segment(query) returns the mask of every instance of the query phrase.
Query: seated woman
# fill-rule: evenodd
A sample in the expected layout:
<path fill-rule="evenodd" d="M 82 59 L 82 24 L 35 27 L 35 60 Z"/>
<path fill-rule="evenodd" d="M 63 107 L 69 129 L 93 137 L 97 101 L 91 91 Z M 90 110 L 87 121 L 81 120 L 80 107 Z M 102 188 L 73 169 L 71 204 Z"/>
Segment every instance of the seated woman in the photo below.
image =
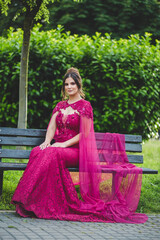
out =
<path fill-rule="evenodd" d="M 101 151 L 98 154 L 95 138 L 93 123 L 93 116 L 91 104 L 87 101 L 83 99 L 84 95 L 82 88 L 82 80 L 78 70 L 74 68 L 69 68 L 64 77 L 62 89 L 63 99 L 67 99 L 58 103 L 54 109 L 48 127 L 45 140 L 41 145 L 34 148 L 31 152 L 29 161 L 12 199 L 12 204 L 16 204 L 16 210 L 18 214 L 24 217 L 34 217 L 47 219 L 77 221 L 91 222 L 113 222 L 136 223 L 144 223 L 147 219 L 147 215 L 135 213 L 139 200 L 141 188 L 141 178 L 142 174 L 141 169 L 129 163 L 125 152 L 124 143 L 124 136 L 116 134 L 106 133 Z M 79 167 L 79 182 L 80 186 L 81 200 L 79 199 L 72 179 L 67 167 Z M 107 175 L 101 172 L 105 169 L 111 169 Z M 99 154 L 103 157 L 103 164 L 100 163 Z M 53 137 L 55 142 L 51 144 Z M 111 173 L 114 172 L 114 179 Z"/>

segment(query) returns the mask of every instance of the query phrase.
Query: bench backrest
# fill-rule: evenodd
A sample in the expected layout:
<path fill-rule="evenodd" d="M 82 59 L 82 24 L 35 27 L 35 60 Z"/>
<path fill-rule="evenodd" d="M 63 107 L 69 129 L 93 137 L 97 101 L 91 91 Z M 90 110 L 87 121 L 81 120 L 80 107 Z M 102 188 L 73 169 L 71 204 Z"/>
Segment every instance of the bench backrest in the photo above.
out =
<path fill-rule="evenodd" d="M 11 149 L 7 149 L 7 146 L 29 146 L 33 147 L 41 144 L 44 140 L 46 132 L 46 130 L 42 129 L 21 129 L 13 128 L 1 127 L 0 130 L 0 158 L 4 158 L 23 159 L 28 159 L 31 150 L 23 150 Z M 142 152 L 142 137 L 139 135 L 133 135 L 125 134 L 125 144 L 126 150 L 127 152 L 138 153 Z M 129 162 L 134 163 L 143 163 L 143 156 L 141 155 L 127 154 L 128 156 Z M 101 148 L 102 139 L 103 139 L 105 133 L 95 133 L 97 145 L 98 149 Z M 2 146 L 6 146 L 3 149 Z"/>

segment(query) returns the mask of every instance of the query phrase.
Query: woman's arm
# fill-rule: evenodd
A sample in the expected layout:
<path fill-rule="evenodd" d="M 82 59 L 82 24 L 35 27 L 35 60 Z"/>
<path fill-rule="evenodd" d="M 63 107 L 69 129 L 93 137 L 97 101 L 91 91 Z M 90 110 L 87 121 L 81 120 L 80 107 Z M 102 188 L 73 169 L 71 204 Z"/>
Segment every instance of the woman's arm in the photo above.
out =
<path fill-rule="evenodd" d="M 70 139 L 64 142 L 57 142 L 51 145 L 51 147 L 60 147 L 64 148 L 69 147 L 78 143 L 79 141 L 79 134 L 77 134 L 77 135 Z"/>
<path fill-rule="evenodd" d="M 40 146 L 40 147 L 42 150 L 45 149 L 45 148 L 50 146 L 50 143 L 53 138 L 55 134 L 56 128 L 56 117 L 58 113 L 57 111 L 55 114 L 53 114 L 52 118 L 51 118 L 49 126 L 47 130 L 45 140 Z"/>

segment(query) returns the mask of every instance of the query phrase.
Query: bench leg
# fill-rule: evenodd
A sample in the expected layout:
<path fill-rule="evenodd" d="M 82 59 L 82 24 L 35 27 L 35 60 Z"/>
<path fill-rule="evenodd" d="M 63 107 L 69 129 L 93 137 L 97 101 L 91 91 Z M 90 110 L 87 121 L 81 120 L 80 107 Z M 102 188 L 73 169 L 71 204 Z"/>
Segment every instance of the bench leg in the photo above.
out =
<path fill-rule="evenodd" d="M 0 171 L 0 197 L 2 195 L 3 183 L 3 171 Z"/>

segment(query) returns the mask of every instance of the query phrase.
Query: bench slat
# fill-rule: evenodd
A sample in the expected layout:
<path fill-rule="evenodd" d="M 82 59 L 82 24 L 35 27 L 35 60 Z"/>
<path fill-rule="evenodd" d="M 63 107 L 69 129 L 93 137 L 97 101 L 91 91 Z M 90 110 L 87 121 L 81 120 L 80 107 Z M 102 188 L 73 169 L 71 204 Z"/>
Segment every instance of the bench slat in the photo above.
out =
<path fill-rule="evenodd" d="M 141 155 L 135 155 L 127 154 L 128 159 L 130 163 L 135 163 L 142 164 L 143 162 L 143 156 Z M 104 162 L 103 157 L 102 158 L 101 154 L 99 154 L 100 161 L 103 162 Z"/>
<path fill-rule="evenodd" d="M 125 142 L 141 143 L 142 143 L 142 136 L 140 135 L 135 135 L 125 134 Z M 97 140 L 98 140 L 102 141 L 104 137 L 105 133 L 95 132 L 96 141 Z"/>
<path fill-rule="evenodd" d="M 3 170 L 3 171 L 6 170 L 25 170 L 25 169 L 27 165 L 26 163 L 12 163 L 0 162 L 0 171 Z"/>
<path fill-rule="evenodd" d="M 158 170 L 154 170 L 147 168 L 142 168 L 144 174 L 158 174 Z"/>
<path fill-rule="evenodd" d="M 0 127 L 0 135 L 5 136 L 19 136 L 26 137 L 24 136 L 33 137 L 41 137 L 45 136 L 46 132 L 46 130 L 44 129 L 22 129 L 16 128 Z M 140 135 L 135 135 L 125 134 L 125 142 L 141 143 L 142 141 L 142 136 Z M 105 133 L 101 133 L 97 132 L 95 133 L 96 139 L 97 140 L 103 140 Z"/>
<path fill-rule="evenodd" d="M 0 144 L 3 145 L 18 146 L 33 146 L 40 145 L 44 140 L 44 138 L 28 137 L 1 137 L 0 140 Z"/>
<path fill-rule="evenodd" d="M 23 163 L 8 163 L 0 162 L 0 168 L 2 171 L 7 170 L 25 170 L 27 164 Z M 156 174 L 159 172 L 156 170 L 154 170 L 146 168 L 142 168 L 143 172 L 143 174 Z M 79 172 L 79 168 L 69 168 L 67 169 L 71 172 Z M 107 168 L 102 172 L 107 173 L 111 173 L 110 169 L 107 169 Z"/>
<path fill-rule="evenodd" d="M 28 137 L 4 137 L 4 136 L 0 138 L 0 144 L 3 145 L 20 146 L 33 146 L 40 145 L 44 140 L 44 138 Z M 125 143 L 126 151 L 131 152 L 142 152 L 142 146 L 140 144 L 130 143 Z M 102 145 L 102 143 L 101 141 L 97 141 L 97 148 L 100 149 L 101 149 Z"/>
<path fill-rule="evenodd" d="M 30 154 L 31 150 L 22 150 L 6 149 L 1 149 L 0 152 L 0 158 L 5 158 L 20 159 L 28 159 Z M 129 162 L 132 163 L 143 163 L 143 156 L 141 155 L 127 155 L 128 157 Z M 100 156 L 100 160 L 104 161 L 101 158 Z"/>
<path fill-rule="evenodd" d="M 140 144 L 136 144 L 126 143 L 125 146 L 125 150 L 128 152 L 142 152 L 142 145 Z"/>
<path fill-rule="evenodd" d="M 28 159 L 30 154 L 31 150 L 21 150 L 5 149 L 1 149 L 0 152 L 0 158 L 5 158 L 20 159 Z"/>
<path fill-rule="evenodd" d="M 132 163 L 137 163 L 142 164 L 143 162 L 143 156 L 141 155 L 129 155 L 131 154 L 127 155 L 128 157 L 129 162 Z"/>
<path fill-rule="evenodd" d="M 158 171 L 157 170 L 153 170 L 148 168 L 142 168 L 143 175 L 144 174 L 158 174 Z M 106 173 L 112 173 L 112 171 L 111 170 L 106 168 L 107 169 L 105 169 L 101 172 Z"/>
<path fill-rule="evenodd" d="M 140 135 L 133 135 L 125 134 L 125 142 L 129 142 L 142 143 L 142 136 Z"/>
<path fill-rule="evenodd" d="M 20 136 L 35 137 L 44 137 L 46 133 L 46 130 L 44 129 L 26 129 L 12 128 L 4 127 L 0 127 L 0 135 L 7 136 Z"/>
<path fill-rule="evenodd" d="M 157 170 L 153 170 L 148 168 L 141 168 L 144 175 L 145 174 L 158 174 L 158 171 Z M 105 169 L 101 171 L 104 173 L 111 173 L 113 172 L 109 169 L 105 168 Z"/>
<path fill-rule="evenodd" d="M 141 144 L 129 143 L 125 143 L 125 148 L 127 152 L 142 152 L 142 145 Z M 100 141 L 96 141 L 97 145 L 97 148 L 100 149 L 102 148 L 103 143 Z M 104 148 L 105 150 L 105 145 Z"/>

